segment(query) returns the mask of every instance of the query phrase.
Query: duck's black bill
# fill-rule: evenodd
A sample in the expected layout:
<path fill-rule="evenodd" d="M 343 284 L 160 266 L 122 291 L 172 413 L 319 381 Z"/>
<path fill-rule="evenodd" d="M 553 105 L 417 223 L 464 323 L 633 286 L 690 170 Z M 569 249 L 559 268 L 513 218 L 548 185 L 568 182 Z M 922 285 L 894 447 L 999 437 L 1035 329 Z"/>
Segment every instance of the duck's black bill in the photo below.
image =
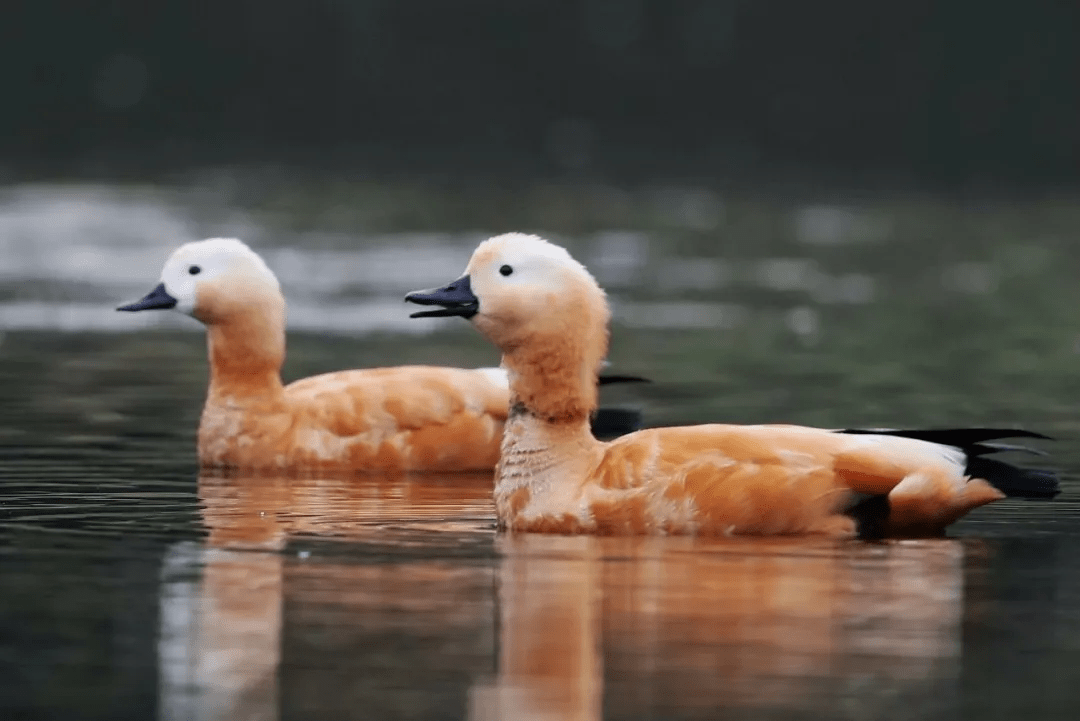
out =
<path fill-rule="evenodd" d="M 410 318 L 433 317 L 444 317 L 459 316 L 470 320 L 478 311 L 479 301 L 471 290 L 470 277 L 466 275 L 443 287 L 409 293 L 404 300 L 420 305 L 441 306 L 438 310 L 420 311 L 410 314 Z"/>
<path fill-rule="evenodd" d="M 141 299 L 135 302 L 125 305 L 120 306 L 115 310 L 133 312 L 138 311 L 156 309 L 170 309 L 175 307 L 178 301 L 167 292 L 163 283 L 159 283 L 153 290 Z"/>

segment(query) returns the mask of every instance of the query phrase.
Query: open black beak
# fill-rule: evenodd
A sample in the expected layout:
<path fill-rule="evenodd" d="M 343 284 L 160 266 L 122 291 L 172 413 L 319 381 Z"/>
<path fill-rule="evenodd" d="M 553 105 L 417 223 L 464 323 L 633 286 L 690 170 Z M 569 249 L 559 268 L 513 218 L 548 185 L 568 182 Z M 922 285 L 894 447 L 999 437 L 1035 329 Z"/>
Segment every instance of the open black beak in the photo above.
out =
<path fill-rule="evenodd" d="M 471 290 L 470 277 L 466 275 L 443 287 L 409 293 L 405 298 L 406 301 L 422 305 L 434 305 L 443 307 L 436 310 L 422 311 L 410 314 L 410 318 L 458 316 L 470 319 L 478 312 L 479 301 Z"/>
<path fill-rule="evenodd" d="M 133 312 L 138 311 L 154 309 L 170 309 L 175 307 L 178 301 L 167 292 L 163 283 L 159 283 L 153 290 L 141 299 L 135 302 L 118 307 L 116 310 Z"/>

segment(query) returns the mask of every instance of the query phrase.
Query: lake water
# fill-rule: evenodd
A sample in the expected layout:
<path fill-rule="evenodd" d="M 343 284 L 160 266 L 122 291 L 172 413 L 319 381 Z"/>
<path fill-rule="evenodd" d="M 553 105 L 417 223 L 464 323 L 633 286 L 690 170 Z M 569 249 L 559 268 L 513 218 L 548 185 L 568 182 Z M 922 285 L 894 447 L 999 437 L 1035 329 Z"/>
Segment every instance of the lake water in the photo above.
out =
<path fill-rule="evenodd" d="M 214 178 L 176 189 L 18 185 L 0 197 L 0 612 L 0 717 L 88 719 L 748 719 L 1077 718 L 1080 707 L 1080 513 L 1075 476 L 1080 467 L 1080 374 L 1076 236 L 1080 219 L 1067 202 L 752 200 L 695 188 L 476 190 L 283 189 Z M 457 277 L 478 238 L 513 227 L 565 238 L 609 288 L 616 310 L 611 359 L 617 371 L 650 376 L 652 385 L 605 389 L 605 402 L 639 408 L 649 425 L 709 420 L 879 426 L 1018 425 L 1054 435 L 1049 458 L 1016 458 L 1062 469 L 1064 493 L 1050 503 L 1006 501 L 974 512 L 941 540 L 875 543 L 788 539 L 600 539 L 496 535 L 485 475 L 313 478 L 201 477 L 194 463 L 194 434 L 206 381 L 205 344 L 197 323 L 170 314 L 116 314 L 111 308 L 152 288 L 168 251 L 182 241 L 215 234 L 239 234 L 261 250 L 284 283 L 293 331 L 285 374 L 289 379 L 334 369 L 404 363 L 493 364 L 494 352 L 458 321 L 408 322 L 403 292 Z"/>

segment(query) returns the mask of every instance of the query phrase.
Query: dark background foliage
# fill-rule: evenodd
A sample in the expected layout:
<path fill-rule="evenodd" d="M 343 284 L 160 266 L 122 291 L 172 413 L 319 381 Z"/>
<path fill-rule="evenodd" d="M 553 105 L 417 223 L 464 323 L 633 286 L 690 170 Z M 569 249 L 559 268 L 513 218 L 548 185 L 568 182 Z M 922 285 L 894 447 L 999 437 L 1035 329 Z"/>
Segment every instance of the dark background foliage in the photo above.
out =
<path fill-rule="evenodd" d="M 1078 81 L 1080 4 L 1066 0 L 978 3 L 962 0 L 873 3 L 860 0 L 435 0 L 172 0 L 20 0 L 5 7 L 0 39 L 0 65 L 10 73 L 0 125 L 3 154 L 17 173 L 150 172 L 208 163 L 282 161 L 323 168 L 438 172 L 553 173 L 777 178 L 795 175 L 953 186 L 984 182 L 1029 186 L 1071 184 L 1080 169 Z"/>

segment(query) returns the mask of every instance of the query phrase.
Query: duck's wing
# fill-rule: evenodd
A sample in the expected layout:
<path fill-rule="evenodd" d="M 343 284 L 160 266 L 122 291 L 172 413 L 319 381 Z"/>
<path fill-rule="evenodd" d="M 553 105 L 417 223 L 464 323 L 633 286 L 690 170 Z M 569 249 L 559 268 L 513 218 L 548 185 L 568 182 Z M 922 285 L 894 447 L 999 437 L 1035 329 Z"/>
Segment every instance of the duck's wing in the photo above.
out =
<path fill-rule="evenodd" d="M 850 516 L 860 528 L 877 523 L 896 535 L 937 532 L 973 508 L 1006 496 L 1051 497 L 1057 493 L 1057 477 L 1047 471 L 1017 467 L 999 460 L 986 458 L 985 432 L 947 436 L 955 442 L 967 441 L 971 456 L 959 445 L 938 443 L 904 433 L 868 432 L 849 433 L 794 426 L 753 426 L 705 425 L 646 430 L 608 444 L 592 478 L 598 486 L 612 489 L 631 488 L 640 493 L 654 518 L 677 513 L 663 510 L 664 504 L 690 514 L 699 527 L 727 525 L 733 533 L 784 533 L 827 532 L 838 527 L 837 515 Z"/>

